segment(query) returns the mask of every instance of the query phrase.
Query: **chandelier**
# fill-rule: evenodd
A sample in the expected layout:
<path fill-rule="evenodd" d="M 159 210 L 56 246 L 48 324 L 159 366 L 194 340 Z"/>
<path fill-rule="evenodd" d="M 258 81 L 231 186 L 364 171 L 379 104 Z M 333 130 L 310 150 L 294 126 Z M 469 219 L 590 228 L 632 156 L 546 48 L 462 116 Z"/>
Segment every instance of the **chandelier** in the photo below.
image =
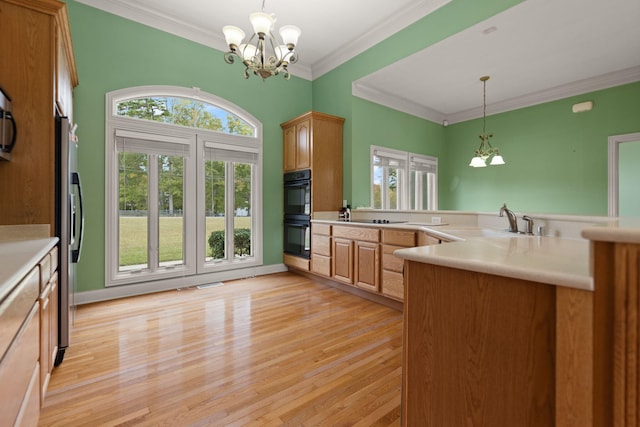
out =
<path fill-rule="evenodd" d="M 230 25 L 223 27 L 223 32 L 230 51 L 224 54 L 225 63 L 233 64 L 237 56 L 245 66 L 244 78 L 248 79 L 251 73 L 258 75 L 263 79 L 283 73 L 285 79 L 289 79 L 288 65 L 297 62 L 298 58 L 294 50 L 301 32 L 298 27 L 291 25 L 282 26 L 279 31 L 283 43 L 278 41 L 272 31 L 277 18 L 272 14 L 264 13 L 264 5 L 266 0 L 262 1 L 262 11 L 250 14 L 249 19 L 253 27 L 254 33 L 247 42 L 243 43 L 245 36 L 244 30 Z"/>
<path fill-rule="evenodd" d="M 499 154 L 499 150 L 491 145 L 489 139 L 494 135 L 491 133 L 486 133 L 486 82 L 491 77 L 487 76 L 484 76 L 479 78 L 483 83 L 483 130 L 479 137 L 481 141 L 479 148 L 475 150 L 474 155 L 469 165 L 473 167 L 486 167 L 488 158 L 493 156 L 489 164 L 492 165 L 501 165 L 505 164 L 503 157 Z"/>

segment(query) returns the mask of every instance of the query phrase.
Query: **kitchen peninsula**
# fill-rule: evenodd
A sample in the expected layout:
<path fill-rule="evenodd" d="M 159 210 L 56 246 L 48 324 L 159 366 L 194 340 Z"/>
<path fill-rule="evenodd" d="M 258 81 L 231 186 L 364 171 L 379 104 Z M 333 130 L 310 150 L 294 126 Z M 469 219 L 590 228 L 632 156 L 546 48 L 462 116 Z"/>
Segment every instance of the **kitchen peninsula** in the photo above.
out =
<path fill-rule="evenodd" d="M 398 250 L 393 254 L 405 259 L 404 341 L 403 352 L 403 424 L 409 426 L 471 425 L 476 426 L 510 425 L 529 426 L 638 426 L 638 337 L 640 241 L 640 224 L 613 221 L 603 226 L 586 227 L 581 235 L 588 240 L 566 239 L 544 236 L 483 237 L 449 244 Z"/>

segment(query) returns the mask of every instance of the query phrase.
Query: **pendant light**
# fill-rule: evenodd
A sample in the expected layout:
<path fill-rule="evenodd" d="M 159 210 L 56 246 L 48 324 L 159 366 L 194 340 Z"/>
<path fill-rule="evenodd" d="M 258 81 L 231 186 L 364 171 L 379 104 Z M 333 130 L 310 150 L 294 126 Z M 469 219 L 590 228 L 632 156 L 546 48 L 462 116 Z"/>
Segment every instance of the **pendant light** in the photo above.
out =
<path fill-rule="evenodd" d="M 475 167 L 487 167 L 487 160 L 491 157 L 490 165 L 501 165 L 505 164 L 503 157 L 499 154 L 499 150 L 491 145 L 489 139 L 494 135 L 491 133 L 486 133 L 486 82 L 491 77 L 487 76 L 483 76 L 479 78 L 483 83 L 483 128 L 482 132 L 479 136 L 481 143 L 478 149 L 474 151 L 474 156 L 468 166 Z"/>
<path fill-rule="evenodd" d="M 243 30 L 235 26 L 228 25 L 222 28 L 230 51 L 224 54 L 224 60 L 229 64 L 233 64 L 236 58 L 240 59 L 245 66 L 244 77 L 248 79 L 251 73 L 260 76 L 264 80 L 269 77 L 282 73 L 285 79 L 290 79 L 288 65 L 297 62 L 298 56 L 294 50 L 301 32 L 298 27 L 291 25 L 282 26 L 279 31 L 282 42 L 278 41 L 272 31 L 276 21 L 275 14 L 268 14 L 264 12 L 265 0 L 262 1 L 262 11 L 250 14 L 249 19 L 254 29 L 254 33 L 245 44 L 244 42 L 245 34 Z"/>

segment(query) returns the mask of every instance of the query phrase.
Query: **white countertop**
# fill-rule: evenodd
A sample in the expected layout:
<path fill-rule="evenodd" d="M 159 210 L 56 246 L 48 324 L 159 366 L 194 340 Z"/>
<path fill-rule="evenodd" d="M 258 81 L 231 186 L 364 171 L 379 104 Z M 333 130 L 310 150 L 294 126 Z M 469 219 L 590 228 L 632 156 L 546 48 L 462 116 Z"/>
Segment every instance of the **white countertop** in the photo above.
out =
<path fill-rule="evenodd" d="M 4 242 L 0 241 L 0 259 L 2 260 L 0 270 L 0 303 L 20 281 L 54 246 L 57 242 L 59 238 L 41 238 L 28 240 Z"/>
<path fill-rule="evenodd" d="M 610 220 L 611 222 L 592 227 L 584 228 L 581 233 L 582 236 L 587 239 L 597 241 L 617 242 L 624 243 L 640 243 L 640 218 L 618 218 Z"/>
<path fill-rule="evenodd" d="M 404 259 L 461 269 L 561 286 L 593 291 L 593 281 L 589 269 L 589 241 L 536 236 L 516 236 L 514 237 L 476 237 L 456 242 L 396 250 L 393 254 Z"/>
<path fill-rule="evenodd" d="M 404 259 L 467 270 L 579 289 L 593 291 L 594 287 L 589 265 L 590 259 L 590 245 L 588 240 L 543 236 L 533 236 L 511 233 L 505 230 L 483 227 L 446 224 L 431 224 L 416 222 L 408 222 L 388 224 L 365 223 L 325 220 L 312 220 L 315 222 L 342 225 L 408 229 L 424 232 L 449 243 L 396 250 L 394 254 Z"/>

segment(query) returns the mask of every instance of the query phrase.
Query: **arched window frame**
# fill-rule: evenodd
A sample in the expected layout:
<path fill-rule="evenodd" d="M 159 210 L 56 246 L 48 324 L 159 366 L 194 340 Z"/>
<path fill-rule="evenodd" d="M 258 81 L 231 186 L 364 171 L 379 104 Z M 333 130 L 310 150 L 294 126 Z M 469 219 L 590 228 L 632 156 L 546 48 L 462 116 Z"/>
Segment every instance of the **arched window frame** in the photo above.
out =
<path fill-rule="evenodd" d="M 196 88 L 169 86 L 148 85 L 117 90 L 106 94 L 105 158 L 106 193 L 105 214 L 106 286 L 137 283 L 143 281 L 152 286 L 152 282 L 163 281 L 165 285 L 183 282 L 188 276 L 192 284 L 205 283 L 218 280 L 219 272 L 246 268 L 250 271 L 263 263 L 262 220 L 262 162 L 263 130 L 262 123 L 242 108 L 224 99 Z M 190 154 L 185 168 L 189 170 L 185 190 L 196 204 L 185 208 L 185 215 L 195 215 L 195 219 L 188 221 L 185 231 L 187 243 L 185 247 L 185 265 L 165 271 L 152 271 L 142 276 L 138 274 L 124 274 L 118 271 L 118 183 L 116 141 L 116 132 L 124 133 L 131 132 L 159 136 L 164 140 L 181 142 L 189 145 Z M 203 191 L 196 182 L 204 177 L 202 162 L 204 152 L 213 142 L 216 146 L 246 152 L 257 154 L 257 163 L 253 166 L 252 181 L 252 256 L 248 259 L 239 261 L 230 256 L 229 262 L 206 263 L 206 239 L 203 235 L 204 224 Z M 213 105 L 240 118 L 255 129 L 252 136 L 239 135 L 117 115 L 117 104 L 134 98 L 170 97 L 190 99 Z"/>

